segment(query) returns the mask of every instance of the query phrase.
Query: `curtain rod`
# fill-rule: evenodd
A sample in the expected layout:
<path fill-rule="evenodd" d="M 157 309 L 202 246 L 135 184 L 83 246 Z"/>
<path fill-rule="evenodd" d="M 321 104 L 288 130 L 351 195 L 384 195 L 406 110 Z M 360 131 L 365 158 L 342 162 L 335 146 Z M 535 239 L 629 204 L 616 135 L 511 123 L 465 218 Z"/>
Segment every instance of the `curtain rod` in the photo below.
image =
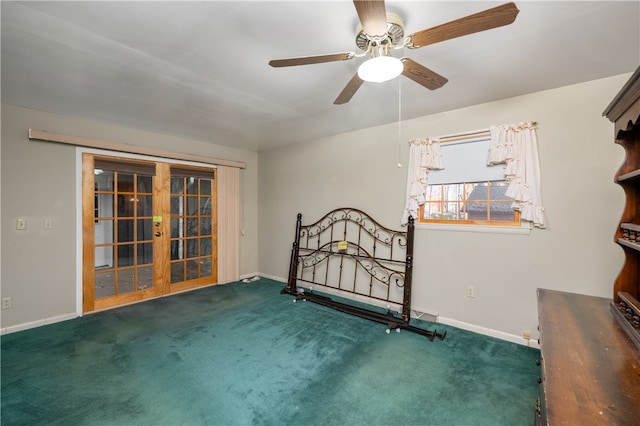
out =
<path fill-rule="evenodd" d="M 476 130 L 460 133 L 441 136 L 438 137 L 441 143 L 452 142 L 452 141 L 463 140 L 471 137 L 475 137 L 481 135 L 490 135 L 490 129 L 488 128 Z M 532 122 L 533 126 L 537 125 L 537 122 Z"/>
<path fill-rule="evenodd" d="M 30 140 L 36 140 L 61 143 L 78 146 L 110 150 L 114 151 L 153 156 L 169 159 L 191 161 L 221 166 L 234 167 L 241 169 L 246 169 L 246 163 L 238 161 L 220 159 L 204 156 L 166 151 L 158 149 L 104 141 L 55 133 L 41 130 L 29 129 L 28 136 Z"/>

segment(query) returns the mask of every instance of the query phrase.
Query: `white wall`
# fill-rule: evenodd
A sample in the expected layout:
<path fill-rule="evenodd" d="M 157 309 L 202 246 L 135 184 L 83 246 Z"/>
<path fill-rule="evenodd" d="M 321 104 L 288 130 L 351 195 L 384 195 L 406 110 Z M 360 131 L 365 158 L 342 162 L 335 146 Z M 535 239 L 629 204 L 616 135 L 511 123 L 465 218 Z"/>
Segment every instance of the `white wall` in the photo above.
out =
<path fill-rule="evenodd" d="M 440 315 L 441 321 L 519 342 L 523 331 L 529 331 L 535 342 L 537 322 L 536 289 L 540 287 L 606 297 L 613 296 L 613 282 L 623 263 L 623 253 L 612 240 L 624 203 L 623 192 L 612 180 L 624 157 L 624 149 L 614 144 L 613 126 L 601 113 L 631 75 L 627 74 L 585 83 L 512 98 L 406 121 L 401 126 L 401 159 L 405 165 L 408 158 L 408 139 L 415 137 L 438 136 L 486 128 L 493 124 L 537 121 L 542 180 L 542 193 L 548 225 L 544 230 L 534 229 L 527 235 L 500 234 L 420 229 L 416 230 L 413 306 L 420 310 Z M 260 152 L 259 198 L 260 272 L 276 277 L 286 278 L 296 214 L 302 212 L 304 224 L 314 221 L 327 211 L 339 207 L 358 207 L 389 227 L 398 227 L 404 205 L 406 169 L 397 167 L 399 139 L 397 123 Z M 475 286 L 475 298 L 466 298 L 466 285 Z"/>
<path fill-rule="evenodd" d="M 245 162 L 247 166 L 242 172 L 243 192 L 242 196 L 244 237 L 241 238 L 240 257 L 240 275 L 250 275 L 258 271 L 258 256 L 257 247 L 258 157 L 257 153 L 205 142 L 191 140 L 126 128 L 11 106 L 2 105 L 1 180 L 1 237 L 1 297 L 12 297 L 12 309 L 2 310 L 1 328 L 38 324 L 74 316 L 76 311 L 76 212 L 76 150 L 74 146 L 28 140 L 28 128 L 37 129 L 112 142 L 123 143 L 171 151 Z M 27 231 L 17 231 L 15 224 L 17 217 L 25 217 L 29 223 Z M 53 219 L 54 229 L 45 231 L 42 222 L 45 217 Z"/>

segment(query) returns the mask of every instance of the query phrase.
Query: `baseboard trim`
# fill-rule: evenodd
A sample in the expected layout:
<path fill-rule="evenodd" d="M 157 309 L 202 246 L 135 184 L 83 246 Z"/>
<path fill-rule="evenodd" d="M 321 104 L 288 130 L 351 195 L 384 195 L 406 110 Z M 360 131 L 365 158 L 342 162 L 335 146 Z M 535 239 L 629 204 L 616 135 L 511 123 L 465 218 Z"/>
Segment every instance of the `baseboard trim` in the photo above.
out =
<path fill-rule="evenodd" d="M 281 282 L 286 285 L 286 284 L 288 280 L 285 278 L 272 275 L 263 273 L 254 273 L 256 274 L 251 274 L 246 277 L 249 277 L 254 276 L 254 275 L 263 277 L 264 278 L 270 279 L 272 280 Z"/>
<path fill-rule="evenodd" d="M 4 335 L 26 330 L 42 326 L 56 323 L 72 319 L 78 318 L 78 316 L 75 312 L 73 313 L 65 314 L 30 322 L 7 327 L 0 328 L 0 335 Z"/>
<path fill-rule="evenodd" d="M 519 336 L 510 334 L 496 330 L 468 323 L 445 317 L 439 316 L 438 321 L 443 324 L 448 325 L 465 330 L 510 342 L 538 349 L 540 348 L 538 342 L 532 339 L 525 339 Z"/>

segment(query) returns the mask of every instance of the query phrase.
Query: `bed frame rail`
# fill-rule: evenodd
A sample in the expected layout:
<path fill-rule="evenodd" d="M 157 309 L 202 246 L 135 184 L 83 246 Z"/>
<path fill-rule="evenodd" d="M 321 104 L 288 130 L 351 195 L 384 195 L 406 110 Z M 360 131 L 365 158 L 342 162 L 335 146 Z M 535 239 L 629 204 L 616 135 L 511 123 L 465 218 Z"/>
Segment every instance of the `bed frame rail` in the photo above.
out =
<path fill-rule="evenodd" d="M 405 329 L 424 335 L 432 340 L 436 337 L 443 339 L 446 334 L 415 327 L 410 324 L 414 226 L 414 221 L 411 217 L 405 231 L 393 230 L 383 226 L 362 211 L 354 208 L 339 208 L 328 213 L 319 220 L 309 225 L 302 225 L 302 214 L 297 215 L 295 240 L 292 248 L 287 286 L 280 292 L 296 296 L 296 300 L 306 300 L 388 325 L 387 331 Z M 319 292 L 342 297 L 344 301 L 337 301 L 326 295 L 312 292 L 315 285 Z M 367 306 L 386 304 L 386 312 L 377 311 Z M 354 299 L 363 302 L 365 306 L 359 306 L 349 303 Z M 391 311 L 392 305 L 399 308 L 397 314 Z"/>

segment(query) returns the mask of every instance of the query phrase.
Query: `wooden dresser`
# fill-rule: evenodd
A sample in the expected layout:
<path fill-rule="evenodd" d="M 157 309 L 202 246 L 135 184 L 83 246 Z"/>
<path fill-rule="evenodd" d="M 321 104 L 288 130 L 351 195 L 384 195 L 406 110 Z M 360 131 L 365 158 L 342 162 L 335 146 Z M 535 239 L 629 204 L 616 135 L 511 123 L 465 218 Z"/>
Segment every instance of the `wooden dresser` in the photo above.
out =
<path fill-rule="evenodd" d="M 568 293 L 552 290 L 538 289 L 538 304 L 541 358 L 540 396 L 536 408 L 536 425 L 604 426 L 625 425 L 640 425 L 640 352 L 614 318 L 611 311 L 611 299 Z"/>
<path fill-rule="evenodd" d="M 536 424 L 581 426 L 602 425 L 640 425 L 640 304 L 638 300 L 640 296 L 640 69 L 639 67 L 602 114 L 614 123 L 615 142 L 624 148 L 626 155 L 623 163 L 615 175 L 615 183 L 624 188 L 625 204 L 619 226 L 613 239 L 622 249 L 625 255 L 625 262 L 618 277 L 612 277 L 612 299 L 538 289 L 538 307 L 542 372 L 540 380 L 540 396 L 536 405 Z"/>

